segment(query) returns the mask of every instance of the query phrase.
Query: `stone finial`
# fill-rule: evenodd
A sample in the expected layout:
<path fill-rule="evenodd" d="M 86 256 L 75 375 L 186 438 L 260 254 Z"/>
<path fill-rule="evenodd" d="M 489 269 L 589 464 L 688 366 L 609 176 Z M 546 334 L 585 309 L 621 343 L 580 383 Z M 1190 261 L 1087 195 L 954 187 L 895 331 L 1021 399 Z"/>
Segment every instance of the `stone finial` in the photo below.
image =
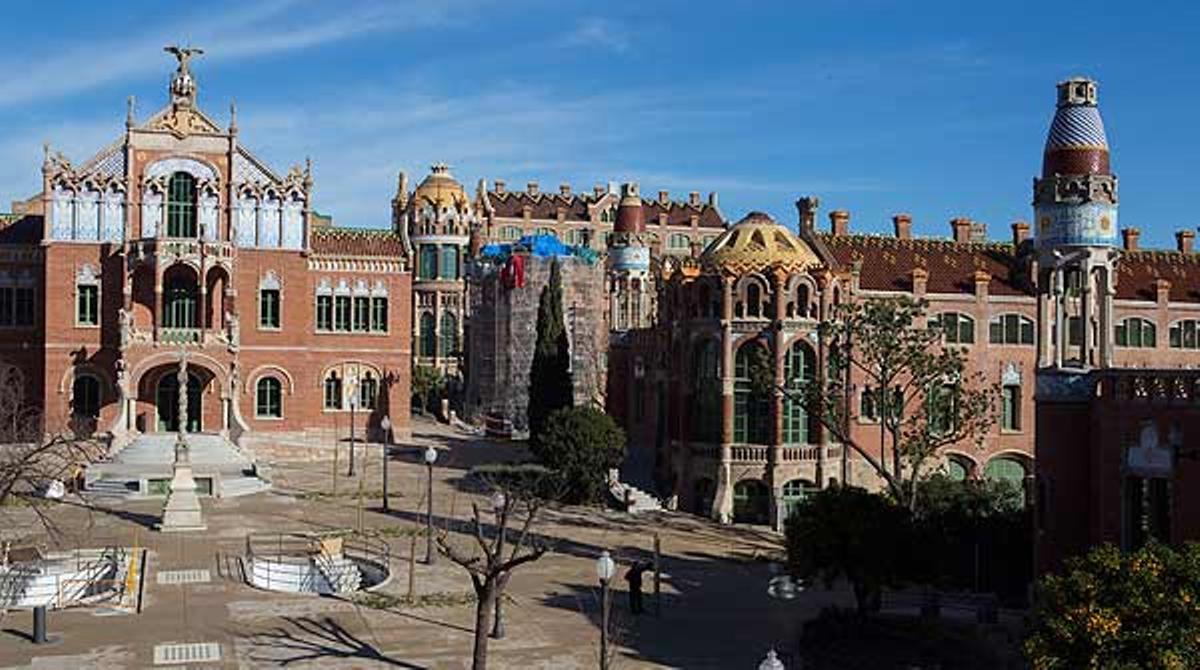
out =
<path fill-rule="evenodd" d="M 980 269 L 973 272 L 973 279 L 976 297 L 985 298 L 987 297 L 989 285 L 992 277 L 987 271 Z"/>
<path fill-rule="evenodd" d="M 503 179 L 494 180 L 494 192 L 498 195 L 504 195 L 506 192 L 506 183 Z"/>
<path fill-rule="evenodd" d="M 917 295 L 923 295 L 926 291 L 927 282 L 929 274 L 924 268 L 916 267 L 911 272 L 912 292 Z"/>
<path fill-rule="evenodd" d="M 235 134 L 238 132 L 237 119 L 237 110 L 236 101 L 230 101 L 230 118 L 228 130 L 230 134 Z"/>
<path fill-rule="evenodd" d="M 1156 294 L 1156 301 L 1160 304 L 1166 304 L 1169 300 L 1170 292 L 1172 285 L 1170 281 L 1163 278 L 1158 278 L 1154 283 Z"/>
<path fill-rule="evenodd" d="M 136 124 L 136 102 L 134 96 L 130 95 L 127 100 L 126 128 L 133 128 Z"/>
<path fill-rule="evenodd" d="M 564 197 L 570 197 L 572 193 L 572 187 L 568 184 L 564 183 L 559 185 L 559 194 Z"/>
<path fill-rule="evenodd" d="M 539 194 L 539 183 L 536 181 L 528 181 L 527 184 L 527 194 L 531 196 L 535 196 Z"/>
<path fill-rule="evenodd" d="M 658 202 L 663 205 L 669 204 L 669 192 L 665 190 L 658 190 Z"/>
<path fill-rule="evenodd" d="M 690 191 L 688 197 L 688 204 L 693 207 L 697 207 L 701 206 L 701 199 L 699 191 Z"/>

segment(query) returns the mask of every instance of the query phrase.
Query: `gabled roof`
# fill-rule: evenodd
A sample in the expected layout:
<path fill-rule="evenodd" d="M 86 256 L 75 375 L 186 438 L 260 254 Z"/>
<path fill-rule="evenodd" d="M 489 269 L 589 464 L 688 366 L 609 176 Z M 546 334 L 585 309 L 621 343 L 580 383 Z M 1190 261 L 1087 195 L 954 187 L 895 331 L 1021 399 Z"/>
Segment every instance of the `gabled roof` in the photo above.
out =
<path fill-rule="evenodd" d="M 43 230 L 43 219 L 42 215 L 24 214 L 0 214 L 0 245 L 32 245 L 37 244 L 42 240 Z"/>

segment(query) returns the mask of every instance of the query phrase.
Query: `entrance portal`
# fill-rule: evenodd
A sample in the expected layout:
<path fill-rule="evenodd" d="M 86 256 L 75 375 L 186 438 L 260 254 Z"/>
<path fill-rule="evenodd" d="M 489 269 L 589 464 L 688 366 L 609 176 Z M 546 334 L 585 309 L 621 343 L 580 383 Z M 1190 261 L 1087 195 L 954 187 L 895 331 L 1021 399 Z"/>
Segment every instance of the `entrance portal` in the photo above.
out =
<path fill-rule="evenodd" d="M 170 432 L 177 432 L 179 428 L 178 406 L 179 402 L 179 390 L 177 375 L 169 371 L 160 378 L 156 393 L 156 403 L 158 422 L 157 426 L 159 431 Z M 187 385 L 187 407 L 186 428 L 187 432 L 198 433 L 201 429 L 202 390 L 200 379 L 194 374 L 189 373 Z"/>

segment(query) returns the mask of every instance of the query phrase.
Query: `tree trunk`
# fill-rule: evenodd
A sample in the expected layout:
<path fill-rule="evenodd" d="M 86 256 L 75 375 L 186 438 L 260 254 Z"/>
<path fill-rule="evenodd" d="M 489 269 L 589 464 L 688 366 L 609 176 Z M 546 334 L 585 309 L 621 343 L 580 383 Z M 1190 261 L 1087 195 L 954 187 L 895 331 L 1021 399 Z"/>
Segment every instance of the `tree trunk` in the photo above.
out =
<path fill-rule="evenodd" d="M 472 670 L 487 670 L 487 653 L 488 639 L 495 599 L 495 587 L 494 582 L 489 581 L 484 584 L 481 592 L 477 592 L 477 602 L 474 638 L 473 661 Z"/>

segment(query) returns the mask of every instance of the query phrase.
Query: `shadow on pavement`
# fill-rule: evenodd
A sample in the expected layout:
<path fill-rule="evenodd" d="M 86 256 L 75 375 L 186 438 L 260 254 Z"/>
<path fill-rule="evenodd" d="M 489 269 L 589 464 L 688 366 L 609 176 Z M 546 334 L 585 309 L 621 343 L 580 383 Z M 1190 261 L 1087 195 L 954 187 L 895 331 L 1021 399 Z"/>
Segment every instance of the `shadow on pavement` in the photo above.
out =
<path fill-rule="evenodd" d="M 414 665 L 385 656 L 371 644 L 357 638 L 331 617 L 326 616 L 319 619 L 308 617 L 283 617 L 288 626 L 281 626 L 267 632 L 241 636 L 259 648 L 292 655 L 282 658 L 274 654 L 270 656 L 249 656 L 250 660 L 284 666 L 323 659 L 357 659 L 394 667 L 423 670 L 423 666 Z"/>

